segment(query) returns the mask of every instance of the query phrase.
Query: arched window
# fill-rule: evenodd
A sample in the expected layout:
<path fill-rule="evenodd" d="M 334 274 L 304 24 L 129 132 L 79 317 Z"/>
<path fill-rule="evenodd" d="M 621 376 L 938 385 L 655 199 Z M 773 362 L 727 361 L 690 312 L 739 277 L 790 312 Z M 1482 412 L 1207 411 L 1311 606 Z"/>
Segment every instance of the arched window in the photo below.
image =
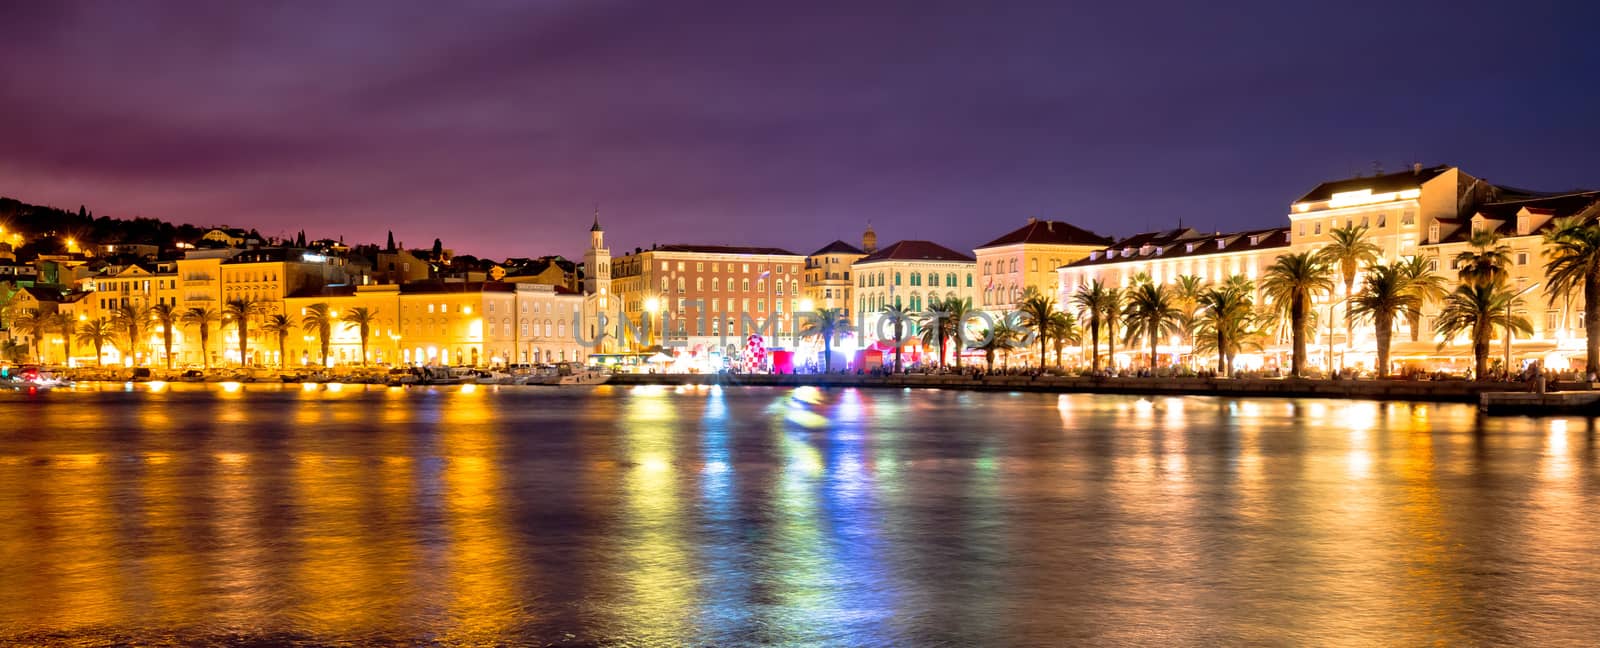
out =
<path fill-rule="evenodd" d="M 992 274 L 992 262 L 986 261 L 984 265 L 984 274 L 987 275 Z"/>
<path fill-rule="evenodd" d="M 1030 266 L 1029 269 L 1030 272 L 1038 272 L 1038 259 L 1034 258 L 1029 261 Z"/>
<path fill-rule="evenodd" d="M 951 272 L 946 274 L 946 287 L 955 287 L 957 284 L 957 278 L 955 273 Z"/>
<path fill-rule="evenodd" d="M 1017 260 L 1014 258 L 1010 260 L 1010 272 L 1017 272 Z"/>
<path fill-rule="evenodd" d="M 910 277 L 910 285 L 914 287 L 921 285 L 921 274 L 913 272 Z"/>
<path fill-rule="evenodd" d="M 902 284 L 902 277 L 901 273 L 897 272 L 894 275 L 894 285 L 898 286 Z"/>
<path fill-rule="evenodd" d="M 973 277 L 971 273 L 966 273 L 966 288 L 973 288 Z"/>

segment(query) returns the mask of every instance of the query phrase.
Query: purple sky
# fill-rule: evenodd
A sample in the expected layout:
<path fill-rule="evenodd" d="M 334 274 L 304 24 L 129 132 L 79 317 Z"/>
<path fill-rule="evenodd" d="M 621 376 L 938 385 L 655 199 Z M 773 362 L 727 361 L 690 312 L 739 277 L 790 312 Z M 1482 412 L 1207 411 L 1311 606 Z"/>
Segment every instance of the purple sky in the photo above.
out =
<path fill-rule="evenodd" d="M 8 2 L 0 9 L 0 195 L 117 216 L 143 216 L 380 242 L 386 229 L 419 248 L 439 235 L 450 248 L 486 256 L 581 254 L 593 205 L 599 202 L 613 250 L 671 242 L 765 244 L 806 253 L 837 237 L 855 241 L 869 219 L 883 242 L 920 237 L 967 250 L 1035 216 L 1058 218 L 1114 236 L 1184 223 L 1203 228 L 1263 227 L 1283 223 L 1289 201 L 1318 181 L 1416 162 L 1456 164 L 1493 181 L 1536 189 L 1600 187 L 1600 49 L 1594 8 L 1505 2 L 1268 2 L 939 3 L 929 2 L 474 2 L 472 10 L 438 9 L 453 2 Z"/>

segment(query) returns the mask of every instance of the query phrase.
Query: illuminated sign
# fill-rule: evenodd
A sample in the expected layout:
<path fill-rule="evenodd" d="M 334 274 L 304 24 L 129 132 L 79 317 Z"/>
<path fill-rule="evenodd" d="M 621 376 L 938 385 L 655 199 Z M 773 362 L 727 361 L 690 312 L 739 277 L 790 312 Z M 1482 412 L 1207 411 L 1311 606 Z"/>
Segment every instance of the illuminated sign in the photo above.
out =
<path fill-rule="evenodd" d="M 303 261 L 311 263 L 323 263 L 327 261 L 327 257 L 325 255 L 310 253 L 305 253 L 301 256 Z"/>

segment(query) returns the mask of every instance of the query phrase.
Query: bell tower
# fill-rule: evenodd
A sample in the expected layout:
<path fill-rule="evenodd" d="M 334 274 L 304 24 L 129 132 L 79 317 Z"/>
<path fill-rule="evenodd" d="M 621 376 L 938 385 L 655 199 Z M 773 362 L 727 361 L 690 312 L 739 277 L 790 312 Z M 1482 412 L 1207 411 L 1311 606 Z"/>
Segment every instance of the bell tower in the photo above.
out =
<path fill-rule="evenodd" d="M 610 314 L 613 310 L 610 301 L 611 273 L 611 256 L 604 242 L 604 231 L 598 220 L 598 207 L 596 207 L 592 226 L 590 230 L 590 245 L 584 256 L 584 278 L 583 282 L 584 302 L 584 319 L 583 326 L 588 329 L 585 339 L 599 340 L 600 314 L 607 314 L 608 328 L 616 325 Z M 609 348 L 610 339 L 600 342 L 600 347 L 591 351 L 603 353 Z M 579 329 L 574 328 L 574 334 L 578 333 Z"/>
<path fill-rule="evenodd" d="M 877 252 L 877 237 L 869 221 L 862 238 L 862 248 L 866 253 L 871 254 Z"/>

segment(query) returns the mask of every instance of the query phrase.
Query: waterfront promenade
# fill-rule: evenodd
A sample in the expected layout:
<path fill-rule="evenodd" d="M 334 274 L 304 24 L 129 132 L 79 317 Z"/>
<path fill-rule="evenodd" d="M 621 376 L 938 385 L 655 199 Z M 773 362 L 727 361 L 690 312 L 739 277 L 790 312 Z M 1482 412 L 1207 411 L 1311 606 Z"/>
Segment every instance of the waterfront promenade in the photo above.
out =
<path fill-rule="evenodd" d="M 974 376 L 954 374 L 900 374 L 887 376 L 844 374 L 621 374 L 611 377 L 610 385 L 713 385 L 800 386 L 882 388 L 934 388 L 985 391 L 1016 391 L 1139 395 L 1213 395 L 1243 397 L 1341 398 L 1370 400 L 1478 403 L 1482 393 L 1526 390 L 1524 383 L 1490 381 L 1340 380 L 1320 380 L 1283 378 L 1113 377 L 1087 377 L 1006 375 Z"/>

